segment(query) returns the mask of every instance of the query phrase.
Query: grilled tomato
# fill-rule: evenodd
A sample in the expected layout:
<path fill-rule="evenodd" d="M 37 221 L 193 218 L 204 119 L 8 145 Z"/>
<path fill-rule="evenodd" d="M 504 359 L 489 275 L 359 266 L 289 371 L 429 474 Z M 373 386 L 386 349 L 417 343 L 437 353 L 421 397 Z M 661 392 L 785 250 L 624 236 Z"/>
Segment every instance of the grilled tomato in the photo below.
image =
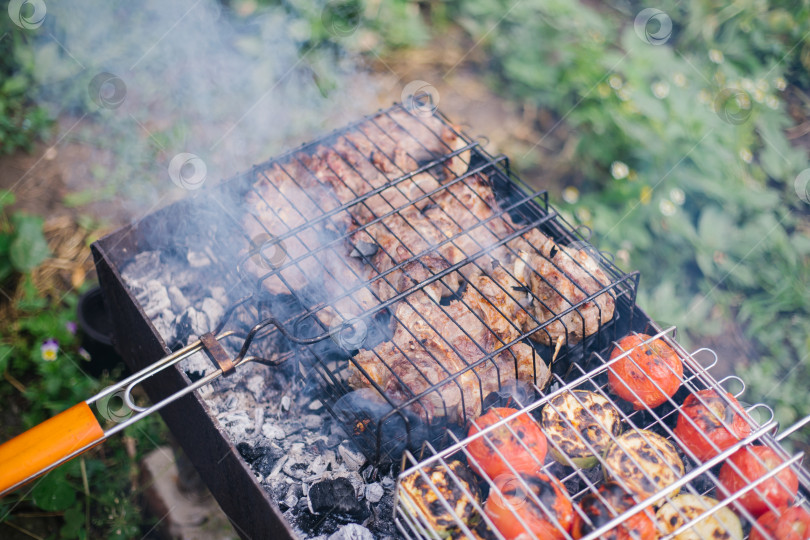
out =
<path fill-rule="evenodd" d="M 453 460 L 446 464 L 438 463 L 427 466 L 423 472 L 430 480 L 430 483 L 418 470 L 401 480 L 401 488 L 409 495 L 400 499 L 414 516 L 420 516 L 419 522 L 425 522 L 443 537 L 459 535 L 462 531 L 457 521 L 441 502 L 443 498 L 453 510 L 454 514 L 470 528 L 477 526 L 482 520 L 473 502 L 467 494 L 471 494 L 476 504 L 481 505 L 480 491 L 472 473 L 461 461 Z"/>
<path fill-rule="evenodd" d="M 683 366 L 681 360 L 675 351 L 663 341 L 658 339 L 648 344 L 642 343 L 652 338 L 645 334 L 631 334 L 621 339 L 612 352 L 610 359 L 614 359 L 625 352 L 630 351 L 628 355 L 609 367 L 608 380 L 611 390 L 621 398 L 631 403 L 636 410 L 646 407 L 653 408 L 663 403 L 677 391 L 681 384 L 683 373 Z"/>
<path fill-rule="evenodd" d="M 536 421 L 529 414 L 525 413 L 469 443 L 467 450 L 471 456 L 470 465 L 474 471 L 493 480 L 502 474 L 515 475 L 506 463 L 510 463 L 517 473 L 533 474 L 539 471 L 545 459 L 547 451 L 547 442 L 545 436 Z M 471 436 L 518 411 L 511 408 L 491 408 L 488 412 L 471 423 L 468 433 Z"/>
<path fill-rule="evenodd" d="M 741 410 L 740 403 L 730 394 L 721 395 L 713 389 L 705 389 L 690 395 L 684 400 L 674 432 L 685 448 L 689 449 L 700 461 L 706 461 L 751 434 L 751 426 L 746 418 L 735 411 L 734 407 Z"/>
<path fill-rule="evenodd" d="M 621 432 L 621 418 L 616 408 L 602 395 L 584 390 L 574 390 L 556 396 L 546 404 L 541 413 L 541 424 L 544 432 L 551 441 L 550 451 L 555 460 L 564 465 L 572 465 L 583 468 L 593 467 L 598 463 L 598 459 L 591 450 L 588 445 L 599 455 L 603 454 L 605 449 L 611 441 L 611 436 L 618 436 Z M 559 451 L 555 448 L 555 444 L 559 447 Z"/>
<path fill-rule="evenodd" d="M 486 503 L 485 511 L 494 525 L 507 540 L 515 539 L 522 534 L 529 532 L 539 538 L 554 540 L 565 538 L 565 534 L 569 531 L 572 524 L 574 513 L 573 507 L 564 488 L 556 478 L 540 473 L 522 476 L 523 481 L 513 476 L 503 476 L 496 480 L 497 490 L 492 491 Z M 526 489 L 523 482 L 529 487 L 530 494 Z"/>
<path fill-rule="evenodd" d="M 596 530 L 638 503 L 633 495 L 624 490 L 618 483 L 608 482 L 598 487 L 598 494 L 591 492 L 582 497 L 580 504 L 582 514 L 588 518 L 589 522 L 578 513 L 575 515 L 572 530 L 573 539 L 579 539 Z M 628 518 L 599 537 L 604 540 L 654 540 L 658 538 L 651 510 L 646 509 Z"/>
<path fill-rule="evenodd" d="M 628 488 L 642 500 L 662 490 L 678 480 L 684 473 L 684 465 L 672 443 L 651 431 L 633 429 L 622 434 L 608 449 L 605 456 L 604 470 L 606 479 L 617 481 L 621 479 Z M 677 488 L 667 494 L 673 496 L 679 492 Z"/>
<path fill-rule="evenodd" d="M 687 523 L 692 523 L 691 527 L 675 536 L 673 540 L 743 540 L 743 531 L 739 518 L 727 507 L 720 508 L 714 513 L 703 518 L 698 517 L 717 505 L 718 501 L 710 497 L 687 494 L 682 494 L 662 506 L 655 515 L 661 532 L 667 534 L 675 531 Z"/>
<path fill-rule="evenodd" d="M 731 494 L 749 485 L 766 474 L 784 462 L 772 449 L 765 446 L 754 445 L 744 447 L 732 454 L 722 467 L 718 476 L 719 483 Z M 788 468 L 783 470 L 776 475 L 762 482 L 753 490 L 748 492 L 738 500 L 754 517 L 759 517 L 770 509 L 768 503 L 779 509 L 786 508 L 796 495 L 798 488 L 798 479 L 795 473 Z M 732 464 L 742 473 L 737 473 Z"/>
<path fill-rule="evenodd" d="M 778 514 L 773 511 L 769 511 L 764 514 L 757 520 L 757 524 L 764 529 L 767 535 L 762 534 L 756 527 L 752 527 L 749 540 L 807 540 L 810 536 L 810 513 L 802 507 L 791 507 Z"/>

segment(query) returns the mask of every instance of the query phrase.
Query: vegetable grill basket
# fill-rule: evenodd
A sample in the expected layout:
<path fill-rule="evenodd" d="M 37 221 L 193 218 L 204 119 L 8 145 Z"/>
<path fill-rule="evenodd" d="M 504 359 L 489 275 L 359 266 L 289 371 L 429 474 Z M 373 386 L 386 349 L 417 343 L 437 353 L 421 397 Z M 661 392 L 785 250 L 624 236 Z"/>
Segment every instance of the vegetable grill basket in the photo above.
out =
<path fill-rule="evenodd" d="M 643 343 L 649 343 L 660 338 L 677 352 L 683 363 L 683 383 L 679 390 L 663 404 L 651 409 L 647 405 L 637 411 L 610 391 L 606 377 L 617 362 L 629 357 L 629 350 L 608 361 L 612 346 L 593 354 L 587 363 L 578 365 L 565 377 L 554 374 L 554 383 L 545 390 L 535 387 L 534 399 L 521 403 L 519 397 L 511 396 L 511 406 L 519 410 L 466 438 L 455 438 L 452 445 L 440 450 L 426 443 L 418 454 L 406 452 L 397 488 L 396 525 L 407 538 L 438 538 L 447 536 L 472 538 L 503 537 L 484 510 L 485 498 L 503 494 L 493 479 L 483 473 L 475 474 L 455 462 L 465 463 L 475 468 L 479 464 L 469 450 L 470 443 L 480 438 L 492 442 L 496 431 L 505 427 L 514 436 L 513 419 L 526 414 L 540 427 L 539 413 L 545 407 L 557 408 L 551 402 L 555 397 L 573 390 L 589 390 L 607 399 L 619 412 L 624 430 L 644 428 L 673 442 L 685 466 L 685 473 L 674 482 L 645 497 L 635 496 L 635 506 L 618 511 L 608 505 L 611 515 L 593 524 L 577 503 L 586 495 L 597 493 L 609 470 L 611 479 L 631 491 L 619 471 L 612 470 L 604 455 L 596 452 L 597 465 L 588 469 L 564 466 L 548 455 L 544 461 L 536 463 L 537 469 L 560 480 L 565 487 L 574 510 L 590 528 L 584 539 L 602 538 L 635 515 L 671 502 L 676 494 L 708 495 L 717 500 L 716 504 L 706 505 L 704 513 L 687 515 L 675 504 L 675 516 L 667 528 L 658 530 L 661 538 L 674 538 L 688 530 L 696 538 L 703 538 L 694 526 L 728 507 L 738 513 L 747 535 L 755 529 L 767 538 L 767 532 L 738 500 L 751 492 L 758 494 L 765 481 L 774 481 L 782 488 L 789 489 L 778 475 L 783 469 L 790 468 L 800 480 L 795 505 L 805 505 L 810 488 L 810 477 L 801 465 L 802 453 L 790 455 L 779 442 L 810 421 L 810 416 L 776 436 L 777 425 L 770 408 L 761 404 L 746 407 L 744 416 L 752 433 L 703 463 L 679 440 L 673 430 L 684 399 L 692 393 L 702 404 L 706 403 L 696 392 L 705 389 L 715 389 L 727 405 L 737 409 L 726 396 L 726 390 L 738 397 L 745 391 L 744 382 L 733 375 L 717 381 L 709 371 L 719 361 L 713 351 L 704 348 L 689 354 L 674 338 L 674 327 L 663 330 L 651 324 L 646 333 L 655 334 Z M 718 482 L 718 470 L 736 450 L 753 443 L 772 448 L 783 462 L 736 492 L 730 493 Z M 571 538 L 542 501 L 533 495 L 523 499 L 502 499 L 514 519 L 530 530 L 520 506 L 529 505 L 560 529 L 560 538 Z M 520 475 L 503 455 L 511 471 L 512 485 L 521 485 L 524 495 L 529 493 L 525 475 Z M 549 449 L 564 453 L 555 440 L 548 436 Z M 652 482 L 634 456 L 628 454 L 630 460 Z M 625 530 L 620 537 L 637 539 L 636 532 Z M 767 501 L 768 509 L 780 515 L 784 511 Z M 433 502 L 428 510 L 416 497 L 422 497 Z M 614 444 L 618 437 L 605 429 Z M 583 436 L 582 440 L 590 450 L 594 450 Z M 737 474 L 745 473 L 731 464 Z M 504 490 L 510 483 L 498 483 Z M 406 487 L 419 485 L 421 491 Z"/>

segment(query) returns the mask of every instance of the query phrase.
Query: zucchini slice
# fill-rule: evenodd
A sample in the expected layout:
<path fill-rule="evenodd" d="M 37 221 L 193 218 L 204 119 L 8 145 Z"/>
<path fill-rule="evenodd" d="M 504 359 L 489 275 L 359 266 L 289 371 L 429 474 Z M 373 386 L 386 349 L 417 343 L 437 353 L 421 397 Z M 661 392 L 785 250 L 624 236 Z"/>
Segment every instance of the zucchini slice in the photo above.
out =
<path fill-rule="evenodd" d="M 479 507 L 481 506 L 481 495 L 472 472 L 461 460 L 448 461 L 446 466 L 439 462 L 425 467 L 424 472 L 429 478 L 430 483 L 418 470 L 401 480 L 401 488 L 410 496 L 400 497 L 406 507 L 415 518 L 417 523 L 428 526 L 443 538 L 450 537 L 464 536 L 456 518 L 472 529 L 481 524 L 482 520 L 475 506 L 463 489 L 471 493 Z M 454 511 L 449 513 L 442 500 L 446 501 Z M 428 534 L 428 538 L 436 535 Z"/>
<path fill-rule="evenodd" d="M 647 430 L 633 429 L 622 434 L 608 449 L 605 456 L 604 472 L 606 479 L 626 484 L 627 488 L 643 499 L 663 490 L 683 476 L 684 472 L 684 465 L 673 444 L 659 435 Z M 662 494 L 662 501 L 664 495 L 675 496 L 680 489 L 677 488 Z"/>
<path fill-rule="evenodd" d="M 549 449 L 555 460 L 564 465 L 588 468 L 595 466 L 598 462 L 597 455 L 602 455 L 607 447 L 622 431 L 621 419 L 618 411 L 612 403 L 602 395 L 586 390 L 573 390 L 554 397 L 541 411 L 541 425 L 546 436 L 554 443 L 549 445 Z M 596 451 L 596 456 L 587 446 L 586 442 Z"/>
<path fill-rule="evenodd" d="M 739 518 L 727 507 L 723 507 L 711 515 L 700 519 L 699 516 L 717 505 L 718 501 L 710 497 L 687 494 L 682 494 L 662 506 L 655 515 L 660 533 L 666 534 L 671 533 L 685 524 L 690 522 L 694 523 L 690 528 L 675 536 L 673 540 L 711 540 L 715 539 L 736 540 L 743 540 L 743 531 Z"/>

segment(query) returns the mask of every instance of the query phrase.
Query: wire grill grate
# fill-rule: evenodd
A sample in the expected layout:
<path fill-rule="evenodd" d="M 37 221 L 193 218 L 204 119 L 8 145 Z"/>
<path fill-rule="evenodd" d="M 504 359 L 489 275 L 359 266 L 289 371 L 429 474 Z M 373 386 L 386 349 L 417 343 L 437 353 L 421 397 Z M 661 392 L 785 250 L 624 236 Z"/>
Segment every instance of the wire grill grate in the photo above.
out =
<path fill-rule="evenodd" d="M 228 315 L 246 325 L 269 320 L 255 340 L 277 360 L 293 360 L 301 371 L 320 375 L 331 412 L 351 428 L 361 448 L 373 461 L 397 460 L 405 448 L 415 449 L 426 439 L 438 444 L 481 412 L 487 398 L 518 378 L 544 386 L 551 371 L 562 374 L 628 330 L 633 321 L 638 274 L 619 271 L 608 254 L 599 252 L 550 205 L 545 192 L 533 190 L 511 172 L 507 158 L 491 156 L 439 114 L 424 118 L 396 105 L 266 163 L 231 184 L 238 187 L 231 196 L 216 201 L 219 211 L 230 218 L 232 229 L 220 258 L 234 259 L 246 293 Z"/>

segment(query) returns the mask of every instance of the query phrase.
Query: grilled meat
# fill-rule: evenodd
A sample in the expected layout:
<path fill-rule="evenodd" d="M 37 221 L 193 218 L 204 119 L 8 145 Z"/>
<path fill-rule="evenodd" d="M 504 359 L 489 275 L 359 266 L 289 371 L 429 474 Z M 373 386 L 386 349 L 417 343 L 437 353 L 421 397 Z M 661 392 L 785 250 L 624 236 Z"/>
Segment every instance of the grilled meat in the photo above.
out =
<path fill-rule="evenodd" d="M 559 245 L 547 237 L 537 250 L 531 252 L 521 251 L 520 258 L 516 265 L 522 281 L 529 285 L 533 296 L 532 309 L 534 317 L 541 323 L 559 317 L 544 328 L 531 335 L 532 339 L 547 345 L 554 343 L 561 337 L 569 344 L 574 344 L 597 331 L 613 317 L 615 302 L 612 292 L 606 291 L 572 310 L 572 307 L 611 284 L 595 259 L 584 249 Z"/>
<path fill-rule="evenodd" d="M 557 316 L 561 317 L 531 337 L 548 345 L 564 335 L 571 344 L 594 332 L 612 317 L 614 298 L 607 292 L 564 315 L 560 314 L 605 286 L 609 281 L 586 251 L 557 245 L 536 228 L 511 239 L 519 228 L 498 208 L 490 181 L 481 173 L 458 180 L 467 170 L 471 153 L 460 150 L 467 144 L 437 118 L 420 119 L 403 110 L 369 119 L 309 153 L 301 152 L 264 172 L 246 199 L 250 213 L 243 221 L 257 251 L 244 265 L 270 293 L 304 295 L 308 305 L 325 305 L 316 316 L 326 326 L 351 319 L 406 291 L 416 290 L 391 307 L 396 323 L 392 340 L 358 354 L 349 382 L 357 388 L 375 382 L 394 398 L 404 402 L 426 391 L 429 397 L 412 406 L 427 418 L 439 416 L 458 421 L 481 412 L 483 398 L 509 379 L 533 380 L 542 387 L 550 377 L 547 367 L 528 344 L 517 341 L 522 334 Z M 440 300 L 458 290 L 461 277 L 466 282 L 462 296 L 442 307 Z M 418 285 L 441 272 L 446 274 L 423 288 Z M 510 342 L 511 346 L 482 361 Z M 448 268 L 468 261 L 453 272 Z M 350 250 L 360 257 L 345 257 Z"/>
<path fill-rule="evenodd" d="M 500 283 L 487 276 L 479 275 L 469 283 L 461 298 L 443 307 L 427 294 L 419 291 L 408 296 L 395 310 L 396 329 L 392 340 L 381 344 L 373 350 L 362 350 L 355 356 L 349 383 L 355 387 L 369 386 L 372 379 L 392 399 L 403 402 L 428 391 L 410 408 L 428 421 L 435 417 L 442 417 L 454 422 L 462 422 L 468 418 L 480 415 L 484 398 L 510 380 L 518 379 L 535 381 L 542 388 L 550 376 L 547 366 L 529 345 L 519 341 L 482 362 L 483 358 L 510 343 L 520 336 L 519 322 L 525 312 Z M 508 283 L 506 272 L 499 273 L 500 278 Z M 431 392 L 431 386 L 447 382 Z"/>
<path fill-rule="evenodd" d="M 380 302 L 373 292 L 381 293 L 386 300 L 394 289 L 381 278 L 373 290 L 363 285 L 371 276 L 359 260 L 345 257 L 345 246 L 339 240 L 351 226 L 356 226 L 409 204 L 408 194 L 413 188 L 413 179 L 385 189 L 344 210 L 337 210 L 374 190 L 386 186 L 390 181 L 386 174 L 406 175 L 418 169 L 422 160 L 436 159 L 467 144 L 437 119 L 418 119 L 403 110 L 364 122 L 354 131 L 342 136 L 330 147 L 321 146 L 312 154 L 300 153 L 281 165 L 277 163 L 265 171 L 245 198 L 249 213 L 241 220 L 252 242 L 251 255 L 244 263 L 244 269 L 261 281 L 264 289 L 273 294 L 292 294 L 307 288 L 317 291 L 313 303 L 333 303 L 319 318 L 328 325 L 335 317 L 346 320 L 374 307 Z M 413 256 L 413 252 L 402 251 L 402 246 L 424 249 L 440 239 L 436 231 L 427 244 L 419 245 L 416 236 L 398 245 L 391 244 L 393 264 L 382 261 L 374 276 Z M 469 162 L 469 150 L 450 159 L 441 174 L 455 174 Z M 390 217 L 394 230 L 406 228 L 407 215 Z M 359 289 L 348 297 L 333 301 L 355 288 Z M 391 275 L 388 283 L 398 283 L 399 276 Z M 378 230 L 387 231 L 387 223 L 378 223 Z M 429 227 L 418 234 L 430 234 Z M 322 216 L 334 212 L 328 219 Z"/>

